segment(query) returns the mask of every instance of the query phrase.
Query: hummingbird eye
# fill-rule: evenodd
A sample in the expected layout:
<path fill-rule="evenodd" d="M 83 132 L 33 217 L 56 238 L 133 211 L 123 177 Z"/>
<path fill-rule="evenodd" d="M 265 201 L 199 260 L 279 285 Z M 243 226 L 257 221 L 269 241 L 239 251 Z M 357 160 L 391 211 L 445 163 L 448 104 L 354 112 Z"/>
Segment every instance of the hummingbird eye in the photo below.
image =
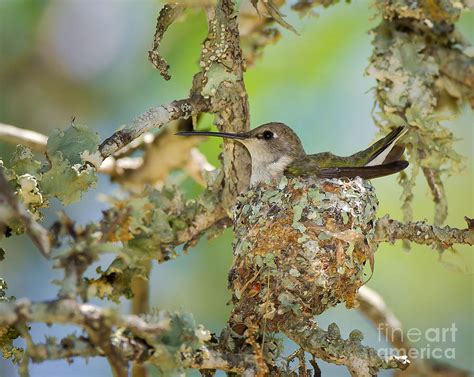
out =
<path fill-rule="evenodd" d="M 262 135 L 263 139 L 268 140 L 272 139 L 274 136 L 273 132 L 266 130 L 268 131 L 264 131 Z"/>

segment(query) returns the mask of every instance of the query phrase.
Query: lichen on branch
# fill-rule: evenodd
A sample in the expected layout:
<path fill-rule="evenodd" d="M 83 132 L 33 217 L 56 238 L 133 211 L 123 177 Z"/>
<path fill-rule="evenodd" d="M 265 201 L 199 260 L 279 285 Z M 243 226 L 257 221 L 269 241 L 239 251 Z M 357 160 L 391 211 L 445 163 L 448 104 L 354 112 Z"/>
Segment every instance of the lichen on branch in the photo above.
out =
<path fill-rule="evenodd" d="M 51 337 L 48 343 L 36 346 L 32 343 L 30 352 L 33 361 L 40 362 L 46 360 L 79 356 L 85 357 L 106 355 L 104 340 L 116 353 L 116 357 L 126 361 L 136 361 L 153 363 L 164 373 L 183 371 L 187 368 L 220 369 L 228 371 L 244 372 L 246 366 L 250 369 L 254 363 L 253 356 L 219 354 L 205 345 L 210 339 L 210 333 L 201 326 L 196 324 L 191 315 L 183 313 L 171 313 L 164 311 L 157 311 L 142 317 L 131 315 L 121 315 L 111 309 L 101 309 L 89 304 L 80 304 L 73 300 L 60 300 L 34 303 L 24 299 L 14 302 L 0 302 L 0 329 L 12 329 L 26 323 L 51 323 L 76 325 L 88 331 L 89 337 L 78 338 L 74 336 L 64 338 L 59 345 Z M 106 340 L 90 336 L 91 331 L 99 333 L 108 331 L 110 334 Z M 116 376 L 127 376 L 126 364 L 121 368 L 114 369 Z"/>
<path fill-rule="evenodd" d="M 177 3 L 170 3 L 164 5 L 159 14 L 157 21 L 156 29 L 154 37 L 152 49 L 148 53 L 149 60 L 160 73 L 165 80 L 170 80 L 171 76 L 168 72 L 169 66 L 165 59 L 160 56 L 159 49 L 161 42 L 165 33 L 168 28 L 184 10 L 183 6 Z"/>
<path fill-rule="evenodd" d="M 464 244 L 474 246 L 474 229 L 468 224 L 467 229 L 461 229 L 453 228 L 448 226 L 440 227 L 430 224 L 425 221 L 421 221 L 405 223 L 392 219 L 387 215 L 377 220 L 376 231 L 376 240 L 393 243 L 397 240 L 403 240 L 445 249 L 449 248 L 456 244 Z"/>
<path fill-rule="evenodd" d="M 442 179 L 443 174 L 451 174 L 459 172 L 462 168 L 462 158 L 454 149 L 454 135 L 440 122 L 447 117 L 438 113 L 446 107 L 459 108 L 465 103 L 474 104 L 474 58 L 469 51 L 470 46 L 455 29 L 455 24 L 466 7 L 462 2 L 442 1 L 412 2 L 403 0 L 395 2 L 381 0 L 374 2 L 383 20 L 373 31 L 373 42 L 374 48 L 367 73 L 377 80 L 376 97 L 378 112 L 374 118 L 379 127 L 386 129 L 394 125 L 405 125 L 410 127 L 407 147 L 412 168 L 410 177 L 405 173 L 400 174 L 400 182 L 403 188 L 402 196 L 404 213 L 404 219 L 408 221 L 413 219 L 411 204 L 417 175 L 422 171 L 432 193 L 435 204 L 435 225 L 441 225 L 446 218 L 448 209 L 446 196 Z"/>

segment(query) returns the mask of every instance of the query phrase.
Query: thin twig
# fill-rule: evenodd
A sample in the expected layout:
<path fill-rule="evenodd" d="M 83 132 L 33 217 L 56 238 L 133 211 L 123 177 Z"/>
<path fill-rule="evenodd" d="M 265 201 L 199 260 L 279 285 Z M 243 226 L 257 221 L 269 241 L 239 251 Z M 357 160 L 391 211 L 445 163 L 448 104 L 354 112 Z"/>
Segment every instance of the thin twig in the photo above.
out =
<path fill-rule="evenodd" d="M 153 65 L 160 73 L 165 80 L 170 80 L 171 77 L 168 71 L 169 70 L 169 66 L 165 59 L 160 56 L 159 49 L 163 36 L 168 28 L 185 9 L 181 4 L 175 3 L 170 3 L 164 5 L 159 14 L 157 21 L 153 44 L 152 48 L 149 52 L 148 56 L 150 61 Z"/>
<path fill-rule="evenodd" d="M 35 131 L 24 129 L 10 125 L 0 123 L 0 140 L 6 142 L 13 144 L 21 144 L 25 145 L 29 147 L 33 150 L 40 153 L 44 153 L 46 150 L 47 136 Z"/>
<path fill-rule="evenodd" d="M 410 358 L 411 353 L 410 350 L 413 347 L 408 340 L 400 322 L 395 315 L 386 304 L 382 296 L 367 286 L 363 286 L 358 290 L 357 299 L 359 303 L 359 310 L 372 322 L 379 332 L 383 332 L 386 338 L 397 350 L 400 354 L 407 355 L 411 363 L 409 367 L 405 370 L 398 371 L 394 372 L 397 377 L 407 376 L 419 376 L 430 377 L 437 376 L 466 377 L 470 375 L 469 371 L 462 370 L 447 364 L 436 364 L 433 360 L 417 359 Z"/>
<path fill-rule="evenodd" d="M 99 173 L 110 175 L 113 180 L 132 190 L 142 191 L 145 184 L 155 185 L 162 182 L 173 169 L 183 168 L 199 185 L 205 186 L 204 173 L 215 169 L 195 147 L 203 140 L 199 137 L 187 138 L 180 138 L 174 135 L 179 124 L 175 126 L 169 127 L 157 135 L 142 139 L 138 138 L 133 141 L 140 141 L 133 148 L 143 147 L 145 151 L 144 157 L 125 157 L 115 158 L 111 156 L 104 160 L 98 169 Z M 0 141 L 16 144 L 22 144 L 28 146 L 38 153 L 46 153 L 47 136 L 40 133 L 8 125 L 0 124 Z"/>

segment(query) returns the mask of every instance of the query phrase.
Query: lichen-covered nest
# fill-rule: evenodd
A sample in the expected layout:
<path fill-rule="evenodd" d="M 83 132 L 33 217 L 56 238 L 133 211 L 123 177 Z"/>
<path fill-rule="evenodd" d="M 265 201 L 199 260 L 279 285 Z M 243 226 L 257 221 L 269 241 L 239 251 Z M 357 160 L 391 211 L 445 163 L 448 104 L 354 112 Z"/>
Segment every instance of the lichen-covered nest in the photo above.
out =
<path fill-rule="evenodd" d="M 253 188 L 239 198 L 233 211 L 235 239 L 233 247 L 234 257 L 233 266 L 229 274 L 229 285 L 232 290 L 235 307 L 232 321 L 254 326 L 258 320 L 260 325 L 264 324 L 267 331 L 278 331 L 284 329 L 284 322 L 296 317 L 310 318 L 341 302 L 345 302 L 347 307 L 354 307 L 356 292 L 366 278 L 363 271 L 367 260 L 372 265 L 374 250 L 376 246 L 372 244 L 375 214 L 378 204 L 372 185 L 361 179 L 329 179 L 321 180 L 301 177 L 288 179 L 284 177 L 276 187 L 263 184 Z"/>

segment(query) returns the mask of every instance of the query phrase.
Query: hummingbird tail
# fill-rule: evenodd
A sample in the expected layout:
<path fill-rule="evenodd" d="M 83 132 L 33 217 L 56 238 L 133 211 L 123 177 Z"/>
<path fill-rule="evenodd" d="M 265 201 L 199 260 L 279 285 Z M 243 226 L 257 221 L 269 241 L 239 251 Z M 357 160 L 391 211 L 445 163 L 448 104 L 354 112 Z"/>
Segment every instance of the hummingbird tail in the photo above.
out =
<path fill-rule="evenodd" d="M 404 147 L 396 144 L 400 139 L 408 131 L 408 127 L 401 126 L 396 128 L 392 131 L 385 137 L 374 144 L 368 148 L 374 150 L 365 166 L 374 166 L 387 164 L 396 161 L 400 158 L 404 151 Z"/>
<path fill-rule="evenodd" d="M 405 150 L 405 146 L 401 145 L 395 145 L 392 149 L 388 154 L 383 163 L 385 164 L 393 162 L 398 161 L 401 159 Z"/>
<path fill-rule="evenodd" d="M 406 168 L 409 164 L 408 162 L 403 160 L 399 160 L 386 164 L 372 166 L 354 167 L 343 167 L 323 168 L 319 169 L 318 173 L 318 177 L 323 178 L 343 178 L 341 177 L 351 178 L 360 177 L 364 179 L 371 179 L 385 176 L 389 175 L 394 174 Z"/>

